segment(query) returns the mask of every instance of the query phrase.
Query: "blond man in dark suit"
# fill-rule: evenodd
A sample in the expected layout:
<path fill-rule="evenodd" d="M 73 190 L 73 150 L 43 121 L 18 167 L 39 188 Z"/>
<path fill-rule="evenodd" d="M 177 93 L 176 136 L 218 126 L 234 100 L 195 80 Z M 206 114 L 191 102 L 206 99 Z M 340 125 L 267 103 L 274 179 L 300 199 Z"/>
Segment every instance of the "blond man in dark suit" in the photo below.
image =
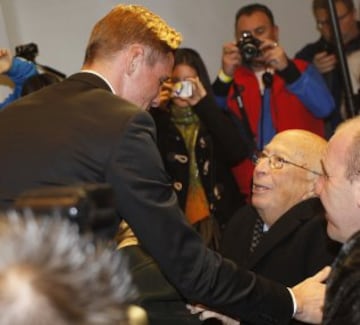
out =
<path fill-rule="evenodd" d="M 153 120 L 146 110 L 151 106 L 158 106 L 157 102 L 161 84 L 170 77 L 174 60 L 172 51 L 180 45 L 181 36 L 159 17 L 143 7 L 134 5 L 118 5 L 95 25 L 88 44 L 82 71 L 71 76 L 63 82 L 46 88 L 23 98 L 1 112 L 0 121 L 0 205 L 9 206 L 20 193 L 27 189 L 50 185 L 55 186 L 86 182 L 106 182 L 114 186 L 117 214 L 128 222 L 143 246 L 154 258 L 168 278 L 187 299 L 219 308 L 222 312 L 248 320 L 255 324 L 285 324 L 294 316 L 303 319 L 311 319 L 315 322 L 320 319 L 324 290 L 323 280 L 327 277 L 328 270 L 290 290 L 283 286 L 266 280 L 242 269 L 206 248 L 199 237 L 188 225 L 179 207 L 168 176 L 164 170 L 155 141 L 155 128 Z"/>

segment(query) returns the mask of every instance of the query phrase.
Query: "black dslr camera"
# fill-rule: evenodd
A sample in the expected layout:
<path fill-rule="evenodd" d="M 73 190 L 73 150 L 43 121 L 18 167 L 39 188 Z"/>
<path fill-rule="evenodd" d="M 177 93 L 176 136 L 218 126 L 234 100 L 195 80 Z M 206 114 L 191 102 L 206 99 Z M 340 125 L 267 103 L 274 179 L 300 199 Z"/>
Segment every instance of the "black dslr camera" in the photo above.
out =
<path fill-rule="evenodd" d="M 19 57 L 25 58 L 26 60 L 34 62 L 35 60 L 35 58 L 38 54 L 39 53 L 37 44 L 33 43 L 29 43 L 29 44 L 20 45 L 15 47 L 15 55 Z"/>
<path fill-rule="evenodd" d="M 248 62 L 259 56 L 260 56 L 261 52 L 259 48 L 261 43 L 261 41 L 254 37 L 252 35 L 250 32 L 243 32 L 240 39 L 237 44 L 237 46 L 239 49 L 242 57 L 244 61 Z"/>

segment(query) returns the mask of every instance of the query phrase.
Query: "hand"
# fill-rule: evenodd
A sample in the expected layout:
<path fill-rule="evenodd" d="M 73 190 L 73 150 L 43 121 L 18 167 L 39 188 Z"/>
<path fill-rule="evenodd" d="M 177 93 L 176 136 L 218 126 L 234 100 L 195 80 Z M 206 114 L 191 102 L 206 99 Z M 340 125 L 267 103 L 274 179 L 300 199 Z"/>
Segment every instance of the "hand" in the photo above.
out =
<path fill-rule="evenodd" d="M 303 322 L 315 324 L 320 324 L 322 320 L 322 316 L 324 301 L 326 286 L 323 282 L 328 278 L 331 268 L 327 266 L 313 276 L 306 279 L 291 289 L 295 297 L 297 305 L 297 310 L 295 315 L 295 319 Z"/>
<path fill-rule="evenodd" d="M 185 98 L 185 99 L 188 103 L 190 106 L 194 106 L 203 98 L 207 95 L 207 93 L 204 87 L 199 78 L 200 77 L 195 77 L 197 78 L 188 78 L 187 80 L 191 81 L 192 83 L 192 96 L 188 98 Z"/>
<path fill-rule="evenodd" d="M 200 77 L 196 77 L 194 78 L 187 78 L 186 81 L 190 81 L 192 86 L 192 95 L 189 97 L 178 97 L 176 96 L 172 98 L 175 104 L 179 105 L 179 103 L 183 104 L 179 106 L 184 106 L 184 104 L 190 106 L 194 106 L 203 98 L 207 95 L 207 92 L 204 87 L 199 78 Z"/>
<path fill-rule="evenodd" d="M 235 70 L 240 66 L 242 62 L 241 60 L 241 56 L 238 48 L 234 42 L 230 42 L 223 45 L 222 64 L 222 69 L 226 75 L 230 76 L 228 77 L 233 77 L 234 75 Z"/>
<path fill-rule="evenodd" d="M 161 86 L 158 96 L 154 102 L 152 103 L 152 107 L 155 108 L 166 108 L 167 105 L 171 97 L 173 86 L 172 82 L 169 80 L 167 81 L 165 81 Z"/>
<path fill-rule="evenodd" d="M 199 305 L 186 305 L 187 309 L 189 310 L 191 314 L 198 314 L 201 321 L 203 321 L 209 318 L 215 318 L 221 321 L 223 325 L 240 325 L 240 322 L 227 316 L 223 315 L 207 309 L 203 306 Z"/>
<path fill-rule="evenodd" d="M 314 57 L 313 62 L 313 63 L 320 73 L 323 74 L 332 71 L 335 67 L 337 61 L 336 56 L 335 54 L 329 54 L 325 51 L 317 53 Z"/>
<path fill-rule="evenodd" d="M 261 58 L 265 63 L 267 65 L 279 71 L 284 70 L 288 65 L 288 59 L 286 53 L 282 47 L 276 42 L 273 41 L 273 40 L 267 39 L 266 40 L 262 40 L 262 42 L 259 48 L 260 49 L 262 53 Z"/>
<path fill-rule="evenodd" d="M 11 68 L 12 62 L 13 57 L 9 50 L 7 49 L 0 48 L 0 72 L 1 74 L 5 73 Z"/>

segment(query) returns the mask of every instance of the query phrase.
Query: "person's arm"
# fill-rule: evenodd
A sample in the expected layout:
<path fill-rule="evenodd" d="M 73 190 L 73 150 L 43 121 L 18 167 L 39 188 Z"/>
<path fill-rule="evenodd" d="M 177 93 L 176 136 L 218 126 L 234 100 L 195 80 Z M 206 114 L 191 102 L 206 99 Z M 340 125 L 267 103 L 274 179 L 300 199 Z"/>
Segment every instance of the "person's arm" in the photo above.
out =
<path fill-rule="evenodd" d="M 304 71 L 300 71 L 293 60 L 289 60 L 283 48 L 277 43 L 270 40 L 264 40 L 259 48 L 264 52 L 263 56 L 265 61 L 270 67 L 274 68 L 277 74 L 285 81 L 287 89 L 296 96 L 313 115 L 318 118 L 326 118 L 335 108 L 335 102 L 324 80 L 318 71 L 312 64 L 307 64 L 304 60 L 302 63 L 307 66 L 305 67 Z M 300 60 L 298 62 L 300 65 Z"/>
<path fill-rule="evenodd" d="M 285 80 L 287 89 L 292 93 L 297 96 L 307 109 L 317 118 L 323 118 L 328 116 L 335 108 L 335 103 L 333 98 L 321 75 L 313 65 L 309 64 L 303 72 L 299 70 L 293 61 L 289 61 L 288 66 L 283 70 L 276 72 Z"/>
<path fill-rule="evenodd" d="M 106 170 L 106 180 L 113 185 L 116 194 L 117 210 L 120 216 L 126 220 L 134 231 L 141 244 L 155 259 L 168 278 L 179 290 L 186 297 L 192 302 L 204 304 L 230 316 L 243 319 L 254 324 L 287 324 L 293 314 L 293 304 L 291 296 L 286 287 L 265 279 L 237 266 L 230 261 L 223 258 L 218 254 L 206 248 L 200 237 L 188 224 L 179 206 L 169 178 L 164 169 L 161 158 L 155 143 L 155 127 L 153 119 L 147 112 L 142 112 L 134 116 L 123 131 Z M 303 302 L 299 289 L 299 297 L 295 295 L 303 315 L 318 320 L 321 316 L 321 305 L 315 304 L 310 307 Z M 325 285 L 312 281 L 311 286 L 312 290 Z M 324 293 L 319 291 L 319 295 Z"/>
<path fill-rule="evenodd" d="M 221 68 L 212 86 L 216 100 L 218 105 L 221 109 L 226 110 L 227 108 L 226 102 L 229 91 L 233 80 L 234 74 L 236 70 L 241 64 L 241 56 L 238 48 L 234 42 L 228 42 L 223 45 L 221 65 Z"/>
<path fill-rule="evenodd" d="M 0 72 L 6 75 L 13 81 L 15 86 L 13 92 L 8 95 L 0 104 L 0 109 L 6 106 L 13 101 L 20 97 L 21 97 L 21 93 L 24 82 L 30 77 L 38 73 L 35 64 L 31 62 L 17 57 L 13 57 L 9 51 L 2 49 L 0 52 Z"/>

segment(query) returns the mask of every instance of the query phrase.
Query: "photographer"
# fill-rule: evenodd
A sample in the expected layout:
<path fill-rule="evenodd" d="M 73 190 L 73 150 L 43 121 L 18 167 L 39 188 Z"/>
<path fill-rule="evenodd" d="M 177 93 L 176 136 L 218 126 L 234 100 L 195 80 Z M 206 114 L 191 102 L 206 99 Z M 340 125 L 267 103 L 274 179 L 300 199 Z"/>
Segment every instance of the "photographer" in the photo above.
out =
<path fill-rule="evenodd" d="M 237 117 L 241 128 L 246 131 L 249 137 L 253 139 L 255 147 L 260 150 L 267 144 L 276 133 L 288 129 L 304 129 L 324 137 L 324 124 L 323 119 L 331 113 L 334 107 L 334 101 L 319 73 L 312 65 L 300 60 L 289 60 L 284 50 L 278 43 L 279 30 L 275 24 L 273 15 L 269 8 L 260 4 L 253 4 L 241 8 L 237 13 L 235 23 L 235 33 L 237 42 L 228 43 L 223 46 L 222 68 L 213 86 L 219 104 Z M 235 167 L 233 171 L 241 191 L 250 197 L 251 182 L 253 170 L 253 166 L 250 159 L 246 160 Z"/>
<path fill-rule="evenodd" d="M 11 54 L 10 50 L 1 47 L 0 52 L 0 73 L 8 76 L 14 84 L 14 88 L 12 92 L 0 103 L 0 110 L 7 105 L 18 98 L 21 97 L 22 93 L 23 86 L 25 82 L 29 78 L 38 74 L 36 66 L 33 62 L 14 56 Z"/>
<path fill-rule="evenodd" d="M 312 62 L 322 75 L 335 100 L 336 108 L 329 118 L 326 122 L 327 132 L 327 137 L 331 136 L 334 130 L 341 120 L 349 117 L 342 102 L 343 93 L 341 69 L 338 63 L 328 7 L 328 0 L 313 0 L 312 8 L 317 28 L 320 34 L 320 38 L 316 42 L 305 45 L 294 57 Z M 353 0 L 335 0 L 334 4 L 336 12 L 343 43 L 343 47 L 347 60 L 354 94 L 358 93 L 360 86 L 360 82 L 359 78 L 360 70 L 355 68 L 354 64 L 358 65 L 358 58 L 360 47 L 360 28 Z"/>
<path fill-rule="evenodd" d="M 220 233 L 219 229 L 225 225 L 229 218 L 238 208 L 244 204 L 244 197 L 239 191 L 230 169 L 247 156 L 249 149 L 235 125 L 221 110 L 215 102 L 207 69 L 200 55 L 194 50 L 190 48 L 181 48 L 176 50 L 174 66 L 172 73 L 172 82 L 162 89 L 160 102 L 168 103 L 162 108 L 154 108 L 150 111 L 157 125 L 158 146 L 166 170 L 169 174 L 180 205 L 190 223 L 201 235 L 207 245 L 217 250 Z"/>

